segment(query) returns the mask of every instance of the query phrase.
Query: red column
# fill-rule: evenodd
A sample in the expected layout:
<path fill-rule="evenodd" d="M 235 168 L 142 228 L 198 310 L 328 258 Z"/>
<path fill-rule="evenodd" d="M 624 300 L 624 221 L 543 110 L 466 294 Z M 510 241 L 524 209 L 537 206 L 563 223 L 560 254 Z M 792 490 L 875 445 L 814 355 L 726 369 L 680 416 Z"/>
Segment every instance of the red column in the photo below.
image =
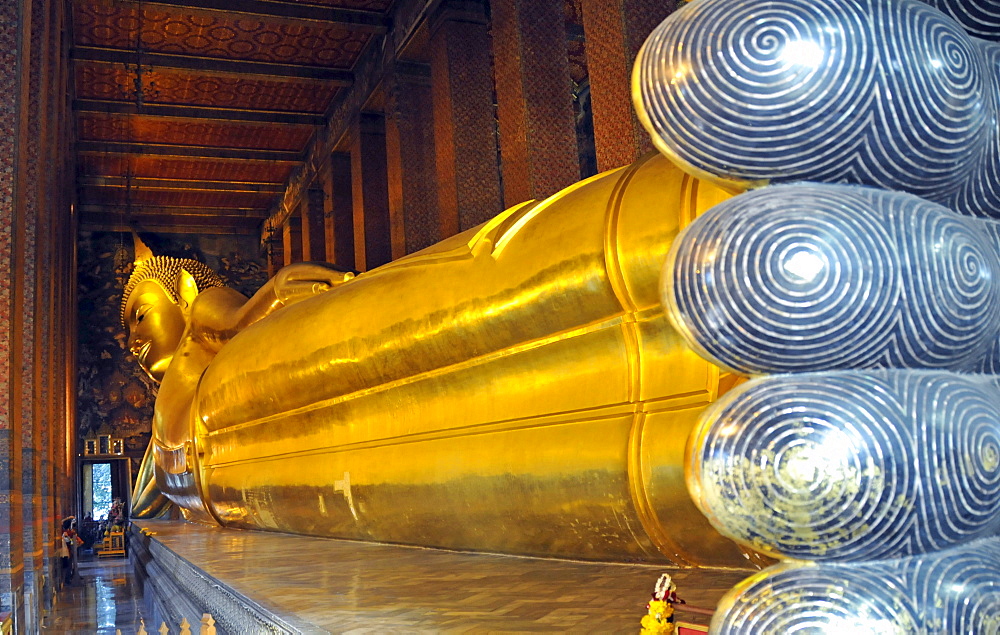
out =
<path fill-rule="evenodd" d="M 267 255 L 268 277 L 274 277 L 279 269 L 285 265 L 284 255 L 285 251 L 284 249 L 283 238 L 280 241 L 277 237 L 273 236 L 268 239 Z"/>
<path fill-rule="evenodd" d="M 583 18 L 586 40 L 587 65 L 589 73 L 596 153 L 599 172 L 630 164 L 653 147 L 648 136 L 635 115 L 631 100 L 631 75 L 632 65 L 642 44 L 651 31 L 676 8 L 675 0 L 582 0 Z"/>
<path fill-rule="evenodd" d="M 492 12 L 496 73 L 496 88 L 499 118 L 504 196 L 507 206 L 527 200 L 544 198 L 579 180 L 580 171 L 567 47 L 563 0 L 493 0 Z"/>
<path fill-rule="evenodd" d="M 300 207 L 302 234 L 302 247 L 303 261 L 324 261 L 326 257 L 324 218 L 324 193 L 323 189 L 310 188 L 301 202 Z"/>
<path fill-rule="evenodd" d="M 351 173 L 353 185 L 352 194 L 354 213 L 355 267 L 363 272 L 391 261 L 392 255 L 389 216 L 385 129 L 384 117 L 380 114 L 362 113 L 352 136 L 351 149 Z"/>
<path fill-rule="evenodd" d="M 320 180 L 324 195 L 324 229 L 326 253 L 326 261 L 347 269 L 355 269 L 353 225 L 353 212 L 351 165 L 351 155 L 345 152 L 332 152 L 327 166 L 320 174 Z"/>
<path fill-rule="evenodd" d="M 435 172 L 435 143 L 433 125 L 433 109 L 429 65 L 396 61 L 387 78 L 386 121 L 386 146 L 390 220 L 393 258 L 398 258 L 438 242 L 442 238 L 438 216 L 438 196 Z"/>
<path fill-rule="evenodd" d="M 290 264 L 302 261 L 302 245 L 301 216 L 293 214 L 288 217 L 283 225 L 282 240 L 283 264 L 286 266 Z"/>
<path fill-rule="evenodd" d="M 43 405 L 38 399 L 40 392 L 38 363 L 42 354 L 38 347 L 43 318 L 45 291 L 51 284 L 50 271 L 43 269 L 41 259 L 46 251 L 43 243 L 51 210 L 45 207 L 46 191 L 44 185 L 48 170 L 45 139 L 49 122 L 45 119 L 48 93 L 51 89 L 48 64 L 48 6 L 37 0 L 31 3 L 30 84 L 28 138 L 21 140 L 27 147 L 27 180 L 24 192 L 23 240 L 19 249 L 21 260 L 20 275 L 14 279 L 14 287 L 22 286 L 19 297 L 23 319 L 20 341 L 22 359 L 20 364 L 21 380 L 20 416 L 22 428 L 22 479 L 21 483 L 23 532 L 24 596 L 29 622 L 22 625 L 27 632 L 40 627 L 44 576 L 43 555 L 49 534 L 43 531 L 42 490 L 42 447 Z"/>
<path fill-rule="evenodd" d="M 56 277 L 39 277 L 39 284 L 44 285 L 42 319 L 37 348 L 41 355 L 38 364 L 38 402 L 42 404 L 43 418 L 39 441 L 41 452 L 40 478 L 42 501 L 42 536 L 56 536 L 58 493 L 55 489 L 56 448 L 61 437 L 57 406 L 60 395 L 60 374 L 56 354 L 61 329 L 66 329 L 57 312 L 58 302 L 63 292 Z M 47 94 L 46 116 L 49 123 L 45 131 L 45 146 L 47 150 L 42 162 L 51 168 L 45 171 L 43 189 L 45 196 L 43 205 L 46 210 L 44 227 L 40 229 L 41 244 L 40 267 L 42 271 L 58 272 L 58 249 L 60 232 L 66 232 L 69 225 L 68 208 L 62 204 L 61 193 L 68 185 L 60 180 L 64 173 L 59 166 L 64 164 L 60 132 L 65 99 L 59 87 L 63 85 L 60 80 L 64 62 L 61 55 L 62 11 L 57 3 L 47 3 L 49 7 L 49 36 L 47 81 L 51 87 Z M 56 573 L 62 562 L 55 551 L 53 541 L 42 539 L 45 575 L 51 583 L 57 580 Z"/>
<path fill-rule="evenodd" d="M 446 237 L 486 221 L 504 208 L 500 191 L 491 61 L 491 45 L 484 8 L 477 2 L 444 1 L 430 20 L 431 31 L 430 52 L 435 145 L 435 162 L 438 190 L 440 236 Z"/>
<path fill-rule="evenodd" d="M 31 3 L 0 3 L 0 53 L 7 62 L 5 72 L 0 74 L 0 167 L 0 247 L 0 276 L 5 282 L 0 289 L 0 424 L 0 605 L 15 608 L 17 623 L 23 623 L 24 552 L 22 490 L 22 425 L 21 416 L 23 351 L 21 343 L 24 333 L 24 289 L 22 251 L 24 247 L 24 218 L 26 213 L 27 165 L 29 150 L 24 142 L 28 137 L 28 120 L 30 112 L 29 90 L 30 16 L 24 13 Z"/>

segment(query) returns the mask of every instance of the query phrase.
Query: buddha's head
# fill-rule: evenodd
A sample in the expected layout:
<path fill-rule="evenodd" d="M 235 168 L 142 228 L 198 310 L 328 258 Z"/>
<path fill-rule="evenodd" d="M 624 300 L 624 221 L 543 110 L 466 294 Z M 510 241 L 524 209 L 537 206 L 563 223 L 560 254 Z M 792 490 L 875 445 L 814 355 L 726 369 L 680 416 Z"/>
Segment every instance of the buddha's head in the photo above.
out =
<path fill-rule="evenodd" d="M 128 348 L 135 356 L 139 364 L 155 382 L 161 381 L 187 326 L 189 308 L 197 294 L 209 287 L 224 285 L 220 277 L 203 263 L 194 260 L 152 255 L 147 249 L 144 257 L 137 255 L 136 265 L 125 287 L 121 307 L 121 319 L 128 332 Z"/>

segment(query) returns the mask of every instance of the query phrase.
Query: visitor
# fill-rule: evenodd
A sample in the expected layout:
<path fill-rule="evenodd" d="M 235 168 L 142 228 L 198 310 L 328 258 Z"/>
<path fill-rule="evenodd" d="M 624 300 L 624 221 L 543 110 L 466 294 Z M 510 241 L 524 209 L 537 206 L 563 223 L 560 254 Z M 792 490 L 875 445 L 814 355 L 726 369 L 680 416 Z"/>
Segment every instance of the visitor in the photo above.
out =
<path fill-rule="evenodd" d="M 123 530 L 125 522 L 124 506 L 120 498 L 115 498 L 110 508 L 108 515 L 108 521 L 112 532 Z"/>
<path fill-rule="evenodd" d="M 76 518 L 73 516 L 69 516 L 62 521 L 61 561 L 65 585 L 71 584 L 74 576 L 76 560 L 76 553 L 77 547 L 83 544 L 83 540 L 78 535 L 76 529 Z"/>

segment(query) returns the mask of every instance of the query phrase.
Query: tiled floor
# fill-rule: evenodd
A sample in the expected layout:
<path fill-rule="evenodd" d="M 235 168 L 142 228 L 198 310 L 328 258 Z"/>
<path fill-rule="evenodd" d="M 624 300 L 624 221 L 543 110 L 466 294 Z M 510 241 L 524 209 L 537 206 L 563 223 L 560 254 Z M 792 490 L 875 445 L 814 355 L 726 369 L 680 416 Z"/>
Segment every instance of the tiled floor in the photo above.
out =
<path fill-rule="evenodd" d="M 612 565 L 462 553 L 216 528 L 174 521 L 142 521 L 142 526 L 155 533 L 154 538 L 189 562 L 197 563 L 210 576 L 276 614 L 314 625 L 317 630 L 337 633 L 386 632 L 637 632 L 653 587 L 663 567 L 636 565 Z M 749 573 L 744 571 L 671 570 L 681 597 L 694 607 L 713 608 L 723 593 Z M 677 619 L 695 623 L 708 623 L 705 615 L 679 611 Z"/>
<path fill-rule="evenodd" d="M 129 562 L 123 558 L 83 561 L 79 565 L 79 577 L 71 584 L 62 588 L 56 595 L 52 609 L 45 618 L 42 631 L 48 633 L 71 634 L 114 634 L 118 628 L 124 633 L 134 634 L 139 630 L 141 598 L 137 596 L 138 590 L 134 585 Z"/>

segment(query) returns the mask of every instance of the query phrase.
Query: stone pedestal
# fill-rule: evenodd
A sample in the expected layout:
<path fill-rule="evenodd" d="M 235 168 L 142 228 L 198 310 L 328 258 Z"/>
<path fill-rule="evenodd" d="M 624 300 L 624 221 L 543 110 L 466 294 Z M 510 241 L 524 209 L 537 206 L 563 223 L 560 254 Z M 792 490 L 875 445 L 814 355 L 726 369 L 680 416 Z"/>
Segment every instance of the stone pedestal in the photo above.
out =
<path fill-rule="evenodd" d="M 289 617 L 283 618 L 262 607 L 255 601 L 237 592 L 153 538 L 142 533 L 133 525 L 129 538 L 129 557 L 133 567 L 136 581 L 142 591 L 147 632 L 156 632 L 156 627 L 162 623 L 176 625 L 186 618 L 190 624 L 198 624 L 205 613 L 210 613 L 215 620 L 218 635 L 249 633 L 299 633 L 310 632 L 309 625 Z"/>
<path fill-rule="evenodd" d="M 635 631 L 662 566 L 569 561 L 438 550 L 255 531 L 242 531 L 179 521 L 136 521 L 130 533 L 129 548 L 137 582 L 143 586 L 147 632 L 153 633 L 162 621 L 175 626 L 184 618 L 196 626 L 204 613 L 212 614 L 220 633 L 262 633 L 611 632 Z M 730 570 L 670 569 L 681 595 L 691 607 L 713 608 L 725 590 L 751 572 Z M 678 621 L 707 623 L 708 617 L 679 605 Z"/>

